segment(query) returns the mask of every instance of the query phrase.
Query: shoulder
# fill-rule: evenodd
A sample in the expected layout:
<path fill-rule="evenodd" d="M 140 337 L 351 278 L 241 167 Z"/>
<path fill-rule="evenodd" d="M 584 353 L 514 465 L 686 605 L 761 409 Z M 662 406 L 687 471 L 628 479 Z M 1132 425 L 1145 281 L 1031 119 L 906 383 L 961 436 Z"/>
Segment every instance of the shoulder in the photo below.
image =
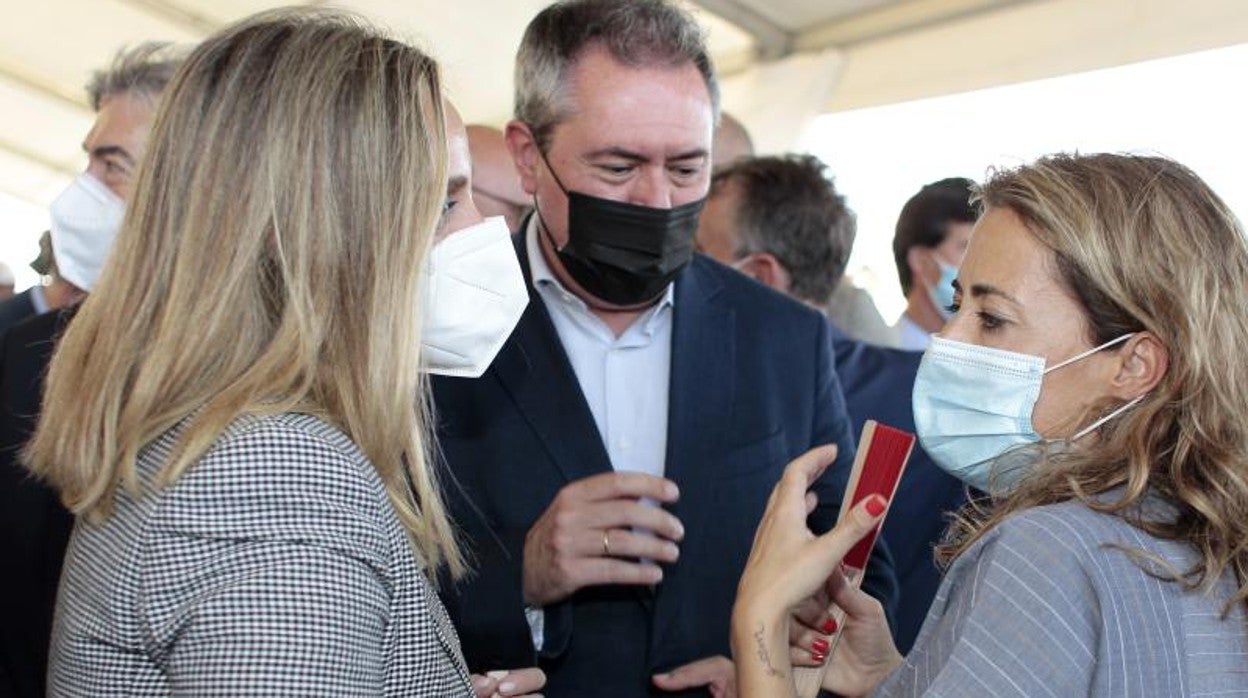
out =
<path fill-rule="evenodd" d="M 1067 595 L 1080 592 L 1098 596 L 1112 593 L 1115 588 L 1133 579 L 1146 580 L 1147 576 L 1122 549 L 1129 548 L 1148 552 L 1158 550 L 1162 543 L 1135 528 L 1118 516 L 1097 512 L 1077 500 L 1025 509 L 1006 519 L 987 533 L 958 560 L 950 570 L 950 576 L 961 575 L 998 580 L 998 584 L 1029 588 L 1033 594 L 1045 589 Z"/>
<path fill-rule="evenodd" d="M 828 336 L 827 319 L 821 312 L 761 284 L 746 275 L 700 254 L 695 256 L 690 268 L 690 281 L 699 284 L 705 289 L 713 289 L 722 295 L 735 312 L 739 321 L 767 324 L 771 326 L 785 325 Z M 677 293 L 682 292 L 678 285 Z"/>
<path fill-rule="evenodd" d="M 62 331 L 73 311 L 56 311 L 20 318 L 5 331 L 5 343 L 14 348 L 28 347 L 33 348 L 41 342 L 49 343 Z"/>
<path fill-rule="evenodd" d="M 332 538 L 353 528 L 359 536 L 369 537 L 382 528 L 387 511 L 384 487 L 367 458 L 343 432 L 314 416 L 289 413 L 262 417 L 240 417 L 219 436 L 209 449 L 159 496 L 161 503 L 157 520 L 164 527 L 195 535 L 230 537 L 257 535 L 280 537 L 305 535 L 318 530 Z M 169 432 L 141 455 L 149 468 L 164 462 L 177 434 Z"/>
<path fill-rule="evenodd" d="M 34 313 L 34 307 L 31 298 L 31 293 L 29 289 L 12 297 L 0 302 L 0 321 L 11 323 Z"/>

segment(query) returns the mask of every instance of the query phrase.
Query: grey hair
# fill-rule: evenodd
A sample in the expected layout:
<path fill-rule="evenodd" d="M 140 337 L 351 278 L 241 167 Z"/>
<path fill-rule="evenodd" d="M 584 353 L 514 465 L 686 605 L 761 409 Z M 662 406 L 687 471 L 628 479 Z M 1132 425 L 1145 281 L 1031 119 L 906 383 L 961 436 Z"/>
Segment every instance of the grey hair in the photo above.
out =
<path fill-rule="evenodd" d="M 728 182 L 735 182 L 739 188 L 737 211 L 737 260 L 755 253 L 770 253 L 783 265 L 790 277 L 790 293 L 800 299 L 822 306 L 828 303 L 845 270 L 856 236 L 856 217 L 836 189 L 821 160 L 811 155 L 787 155 L 738 159 L 715 174 L 712 181 L 712 194 Z"/>
<path fill-rule="evenodd" d="M 181 63 L 184 52 L 167 42 L 146 42 L 137 46 L 119 50 L 108 68 L 95 71 L 85 87 L 92 107 L 97 112 L 105 98 L 127 93 L 137 94 L 153 100 L 164 90 Z"/>
<path fill-rule="evenodd" d="M 564 0 L 546 8 L 528 25 L 518 51 L 515 72 L 515 118 L 529 125 L 539 148 L 546 151 L 553 127 L 568 115 L 569 107 L 566 103 L 566 77 L 570 67 L 590 44 L 601 45 L 619 62 L 632 67 L 679 67 L 691 61 L 702 75 L 711 98 L 714 120 L 718 121 L 720 106 L 719 87 L 701 29 L 691 15 L 666 0 Z"/>

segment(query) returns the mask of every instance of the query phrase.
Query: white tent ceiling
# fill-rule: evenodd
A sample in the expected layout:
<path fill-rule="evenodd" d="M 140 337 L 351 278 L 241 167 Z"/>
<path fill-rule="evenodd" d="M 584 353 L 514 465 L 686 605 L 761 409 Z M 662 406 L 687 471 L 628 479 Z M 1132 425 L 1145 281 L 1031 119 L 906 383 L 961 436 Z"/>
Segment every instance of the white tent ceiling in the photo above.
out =
<path fill-rule="evenodd" d="M 687 0 L 707 31 L 711 49 L 726 84 L 726 106 L 743 113 L 756 131 L 790 126 L 749 118 L 764 97 L 774 113 L 778 95 L 803 93 L 803 74 L 829 73 L 823 91 L 801 108 L 806 111 L 862 107 L 1248 41 L 1248 11 L 1240 0 L 814 0 Z M 6 0 L 0 31 L 0 191 L 43 207 L 84 164 L 79 145 L 93 118 L 81 88 L 91 71 L 106 64 L 119 47 L 153 39 L 192 43 L 225 24 L 259 10 L 291 3 L 263 0 Z M 503 122 L 510 108 L 512 58 L 525 24 L 547 0 L 347 0 L 328 4 L 352 9 L 424 46 L 444 63 L 451 96 L 470 121 Z M 755 86 L 785 75 L 792 64 L 793 84 L 761 92 Z M 797 136 L 778 132 L 776 142 Z"/>

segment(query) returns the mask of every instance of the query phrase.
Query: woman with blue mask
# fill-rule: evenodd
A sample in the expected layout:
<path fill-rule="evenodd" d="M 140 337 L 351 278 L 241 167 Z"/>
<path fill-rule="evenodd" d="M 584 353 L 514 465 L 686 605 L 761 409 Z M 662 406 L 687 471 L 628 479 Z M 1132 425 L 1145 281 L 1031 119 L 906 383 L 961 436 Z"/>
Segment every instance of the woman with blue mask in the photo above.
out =
<path fill-rule="evenodd" d="M 822 585 L 844 614 L 842 635 L 822 685 L 842 695 L 909 696 L 1168 696 L 1248 694 L 1248 372 L 1239 352 L 1248 342 L 1248 242 L 1237 219 L 1194 173 L 1168 159 L 1122 155 L 1060 156 L 993 174 L 978 194 L 985 208 L 959 272 L 954 315 L 925 356 L 912 397 L 919 437 L 937 463 L 987 495 L 958 516 L 937 556 L 947 566 L 945 579 L 912 652 L 904 658 L 894 648 L 878 604 L 846 585 L 838 567 L 842 555 L 875 524 L 883 503 L 867 502 L 832 533 L 816 538 L 804 527 L 805 481 L 824 458 L 816 453 L 795 464 L 772 498 L 739 588 L 732 629 L 741 696 L 795 695 L 787 610 Z"/>

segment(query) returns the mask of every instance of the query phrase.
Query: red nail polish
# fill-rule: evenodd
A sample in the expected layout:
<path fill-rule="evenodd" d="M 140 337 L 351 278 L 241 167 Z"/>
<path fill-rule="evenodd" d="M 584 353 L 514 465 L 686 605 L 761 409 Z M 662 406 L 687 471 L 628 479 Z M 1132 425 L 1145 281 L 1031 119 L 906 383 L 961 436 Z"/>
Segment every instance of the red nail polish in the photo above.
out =
<path fill-rule="evenodd" d="M 823 624 L 822 629 L 825 634 L 831 634 L 835 632 L 837 628 L 837 622 L 833 619 L 829 619 Z"/>
<path fill-rule="evenodd" d="M 876 495 L 866 502 L 866 510 L 873 518 L 880 515 L 886 510 L 886 500 L 880 496 Z"/>
<path fill-rule="evenodd" d="M 812 642 L 813 653 L 826 655 L 829 649 L 829 643 L 825 640 L 821 639 L 817 639 Z"/>
<path fill-rule="evenodd" d="M 822 654 L 812 654 L 812 661 L 821 664 L 826 660 L 826 655 Z"/>

